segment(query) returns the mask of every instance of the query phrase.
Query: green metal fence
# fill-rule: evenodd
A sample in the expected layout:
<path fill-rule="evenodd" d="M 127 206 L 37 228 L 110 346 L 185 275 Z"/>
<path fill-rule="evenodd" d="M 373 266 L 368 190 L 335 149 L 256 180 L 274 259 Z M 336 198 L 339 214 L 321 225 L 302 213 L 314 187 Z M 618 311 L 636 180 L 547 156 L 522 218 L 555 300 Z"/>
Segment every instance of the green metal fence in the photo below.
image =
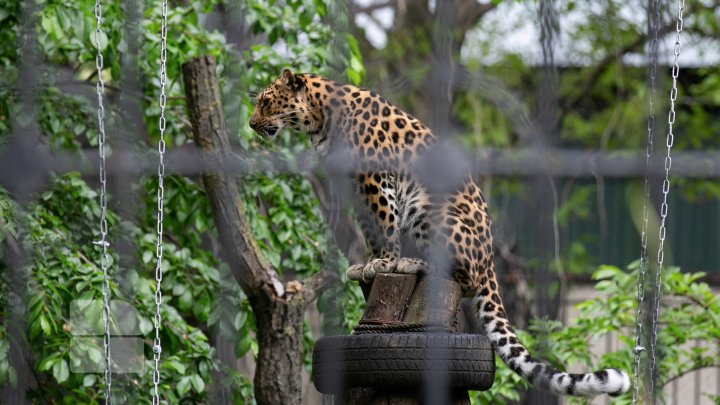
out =
<path fill-rule="evenodd" d="M 559 220 L 559 232 L 562 257 L 575 265 L 573 271 L 590 272 L 599 264 L 608 264 L 624 267 L 640 257 L 640 235 L 633 221 L 625 189 L 634 182 L 637 187 L 637 179 L 605 179 L 600 185 L 592 179 L 575 180 L 557 180 L 560 208 L 564 202 L 562 198 L 573 193 L 562 194 L 570 187 L 574 192 L 583 187 L 591 189 L 584 199 L 584 213 L 575 213 Z M 686 271 L 701 271 L 720 275 L 720 200 L 713 198 L 689 198 L 681 187 L 676 187 L 670 195 L 667 225 L 666 264 L 679 266 Z M 517 242 L 517 253 L 526 258 L 538 257 L 536 236 L 532 229 L 537 221 L 533 199 L 513 195 L 497 217 L 495 222 L 500 234 L 513 235 Z M 651 221 L 649 236 L 657 238 L 657 229 L 653 230 Z M 649 248 L 650 257 L 653 261 L 657 253 Z M 659 206 L 659 199 L 654 197 L 655 207 Z M 634 214 L 641 217 L 641 211 Z"/>

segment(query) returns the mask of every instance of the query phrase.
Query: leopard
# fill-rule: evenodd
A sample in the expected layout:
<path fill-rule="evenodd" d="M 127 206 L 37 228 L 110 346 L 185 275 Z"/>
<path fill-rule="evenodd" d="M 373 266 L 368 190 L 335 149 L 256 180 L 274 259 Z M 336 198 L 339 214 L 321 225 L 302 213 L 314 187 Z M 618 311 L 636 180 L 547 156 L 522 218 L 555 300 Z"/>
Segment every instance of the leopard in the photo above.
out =
<path fill-rule="evenodd" d="M 630 381 L 628 374 L 618 369 L 610 368 L 588 373 L 570 373 L 558 370 L 547 362 L 535 358 L 519 339 L 508 319 L 500 294 L 494 263 L 492 224 L 487 202 L 469 170 L 445 178 L 438 176 L 436 166 L 424 171 L 437 176 L 421 176 L 423 159 L 445 161 L 439 168 L 453 167 L 454 159 L 435 154 L 433 159 L 433 150 L 441 150 L 444 143 L 430 128 L 374 91 L 343 83 L 311 73 L 297 73 L 285 68 L 278 77 L 256 95 L 254 109 L 248 126 L 261 137 L 272 141 L 283 128 L 308 136 L 319 161 L 336 162 L 331 167 L 354 188 L 353 199 L 369 252 L 368 263 L 351 265 L 347 271 L 348 279 L 369 282 L 379 273 L 419 273 L 451 278 L 460 284 L 464 295 L 471 297 L 474 315 L 495 351 L 507 366 L 531 384 L 559 395 L 591 397 L 603 394 L 617 396 L 629 391 Z"/>

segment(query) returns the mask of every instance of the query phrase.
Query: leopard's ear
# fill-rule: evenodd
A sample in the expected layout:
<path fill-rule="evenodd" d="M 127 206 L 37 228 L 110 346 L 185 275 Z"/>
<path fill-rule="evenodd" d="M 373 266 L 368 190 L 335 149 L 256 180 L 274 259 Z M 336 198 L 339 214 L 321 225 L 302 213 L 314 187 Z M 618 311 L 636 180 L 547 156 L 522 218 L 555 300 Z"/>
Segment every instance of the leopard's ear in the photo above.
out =
<path fill-rule="evenodd" d="M 286 85 L 291 86 L 294 84 L 295 80 L 295 75 L 292 71 L 291 69 L 286 68 L 282 70 L 282 74 L 281 76 L 284 81 Z"/>
<path fill-rule="evenodd" d="M 289 69 L 285 68 L 282 72 L 281 78 L 282 78 L 284 84 L 291 89 L 296 92 L 298 92 L 303 89 L 304 85 L 304 81 L 302 80 Z"/>

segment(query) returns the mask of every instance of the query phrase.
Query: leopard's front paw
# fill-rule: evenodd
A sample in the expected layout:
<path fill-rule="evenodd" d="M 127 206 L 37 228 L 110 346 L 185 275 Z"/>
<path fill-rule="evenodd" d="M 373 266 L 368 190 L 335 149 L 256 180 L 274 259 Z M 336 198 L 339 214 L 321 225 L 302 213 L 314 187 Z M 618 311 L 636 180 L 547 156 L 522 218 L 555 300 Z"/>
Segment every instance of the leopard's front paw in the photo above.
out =
<path fill-rule="evenodd" d="M 396 268 L 396 272 L 400 274 L 418 274 L 427 273 L 428 267 L 427 263 L 421 259 L 413 258 L 402 258 L 398 260 Z"/>
<path fill-rule="evenodd" d="M 354 281 L 364 281 L 363 276 L 363 271 L 366 265 L 364 264 L 356 264 L 351 266 L 347 269 L 346 274 L 348 279 Z"/>
<path fill-rule="evenodd" d="M 376 274 L 381 273 L 391 273 L 395 270 L 397 265 L 397 261 L 392 259 L 385 258 L 371 259 L 365 266 L 363 270 L 363 277 L 366 282 L 374 278 Z"/>
<path fill-rule="evenodd" d="M 396 270 L 397 260 L 386 258 L 378 258 L 376 259 L 372 259 L 366 264 L 358 264 L 350 266 L 346 272 L 348 279 L 367 283 L 374 279 L 376 274 L 381 273 L 390 273 Z"/>

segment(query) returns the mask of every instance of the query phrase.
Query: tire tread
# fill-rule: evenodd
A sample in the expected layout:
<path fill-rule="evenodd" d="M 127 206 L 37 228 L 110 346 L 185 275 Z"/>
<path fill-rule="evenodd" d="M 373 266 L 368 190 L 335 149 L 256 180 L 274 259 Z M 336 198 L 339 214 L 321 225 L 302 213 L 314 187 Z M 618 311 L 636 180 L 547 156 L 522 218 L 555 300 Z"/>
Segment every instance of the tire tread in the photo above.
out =
<path fill-rule="evenodd" d="M 380 333 L 363 335 L 325 337 L 317 340 L 313 354 L 313 380 L 318 391 L 329 394 L 340 394 L 350 387 L 407 387 L 422 386 L 424 379 L 445 380 L 450 387 L 475 390 L 487 390 L 492 386 L 495 371 L 494 354 L 488 339 L 481 335 L 440 333 Z"/>

